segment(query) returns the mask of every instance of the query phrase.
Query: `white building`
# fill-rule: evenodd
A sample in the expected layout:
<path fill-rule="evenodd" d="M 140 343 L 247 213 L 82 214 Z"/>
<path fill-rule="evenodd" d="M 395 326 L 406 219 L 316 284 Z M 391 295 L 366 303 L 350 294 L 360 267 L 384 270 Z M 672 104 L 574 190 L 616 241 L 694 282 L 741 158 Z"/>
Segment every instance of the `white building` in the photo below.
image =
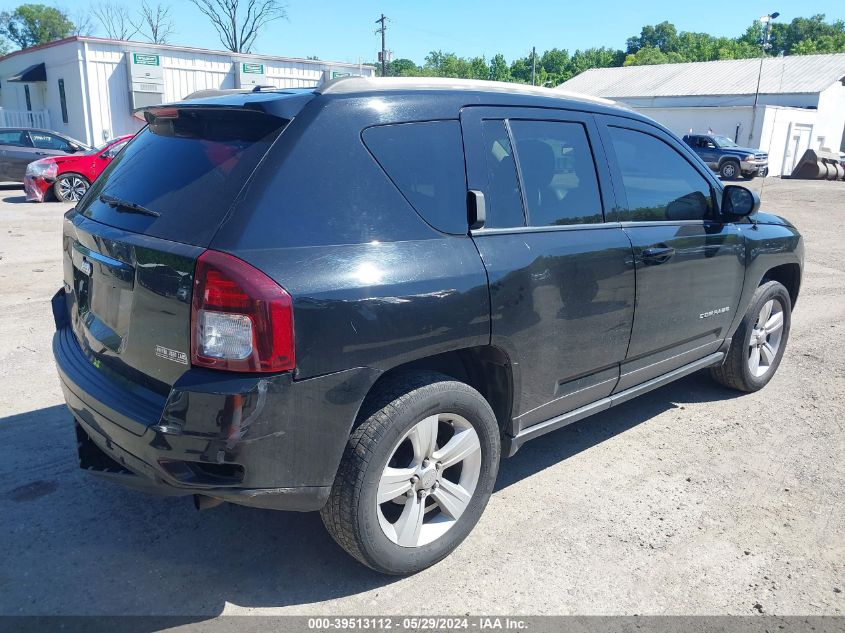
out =
<path fill-rule="evenodd" d="M 235 53 L 167 45 L 162 45 L 77 36 L 14 52 L 0 59 L 0 126 L 41 127 L 63 132 L 88 144 L 99 144 L 105 139 L 139 130 L 144 123 L 132 114 L 137 109 L 148 105 L 179 100 L 196 90 L 214 88 L 235 88 L 265 85 L 283 88 L 315 86 L 321 79 L 353 74 L 372 76 L 376 69 L 365 65 Z"/>
<path fill-rule="evenodd" d="M 845 54 L 796 56 L 595 69 L 586 71 L 562 84 L 559 88 L 617 100 L 658 121 L 680 136 L 690 132 L 705 133 L 709 130 L 732 138 L 741 145 L 761 149 L 769 153 L 770 175 L 789 174 L 806 149 L 845 150 Z"/>

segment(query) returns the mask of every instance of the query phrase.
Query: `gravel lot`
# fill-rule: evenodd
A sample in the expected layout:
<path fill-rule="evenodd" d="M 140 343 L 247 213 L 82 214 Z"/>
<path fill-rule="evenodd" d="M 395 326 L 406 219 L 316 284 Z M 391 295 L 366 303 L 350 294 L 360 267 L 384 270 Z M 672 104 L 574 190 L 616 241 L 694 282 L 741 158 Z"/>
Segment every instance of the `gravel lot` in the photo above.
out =
<path fill-rule="evenodd" d="M 531 443 L 502 465 L 497 489 L 478 527 L 456 553 L 435 567 L 407 579 L 387 578 L 368 571 L 344 554 L 326 535 L 317 514 L 276 513 L 227 505 L 199 514 L 186 499 L 148 497 L 87 476 L 77 469 L 71 419 L 63 404 L 50 350 L 53 327 L 48 300 L 61 284 L 60 235 L 64 204 L 25 204 L 22 189 L 0 189 L 0 501 L 0 531 L 7 540 L 0 563 L 0 614 L 379 614 L 843 614 L 845 610 L 845 323 L 845 183 L 768 180 L 765 186 L 764 209 L 788 216 L 805 235 L 807 252 L 805 278 L 785 359 L 770 386 L 756 394 L 739 396 L 714 384 L 703 372 Z"/>

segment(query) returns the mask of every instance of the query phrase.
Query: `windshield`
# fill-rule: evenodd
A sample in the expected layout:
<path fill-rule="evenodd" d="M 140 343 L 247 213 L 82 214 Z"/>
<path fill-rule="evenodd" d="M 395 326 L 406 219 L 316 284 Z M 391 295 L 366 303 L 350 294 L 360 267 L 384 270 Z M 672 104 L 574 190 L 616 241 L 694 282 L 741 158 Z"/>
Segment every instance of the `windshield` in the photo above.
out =
<path fill-rule="evenodd" d="M 713 139 L 716 145 L 721 148 L 732 147 L 738 147 L 737 143 L 727 137 L 718 135 L 720 136 L 714 136 Z"/>

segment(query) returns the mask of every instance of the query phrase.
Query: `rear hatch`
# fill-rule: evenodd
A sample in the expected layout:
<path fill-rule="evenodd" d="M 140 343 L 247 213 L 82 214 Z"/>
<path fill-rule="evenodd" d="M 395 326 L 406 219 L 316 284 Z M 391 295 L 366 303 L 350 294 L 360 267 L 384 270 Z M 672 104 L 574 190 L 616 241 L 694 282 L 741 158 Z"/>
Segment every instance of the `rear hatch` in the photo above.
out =
<path fill-rule="evenodd" d="M 249 108 L 196 105 L 159 107 L 147 115 L 148 125 L 125 148 L 94 183 L 75 209 L 67 213 L 63 231 L 64 275 L 68 314 L 75 339 L 94 366 L 104 375 L 130 389 L 137 385 L 164 395 L 190 365 L 191 300 L 196 261 L 210 241 L 260 160 L 290 120 Z"/>

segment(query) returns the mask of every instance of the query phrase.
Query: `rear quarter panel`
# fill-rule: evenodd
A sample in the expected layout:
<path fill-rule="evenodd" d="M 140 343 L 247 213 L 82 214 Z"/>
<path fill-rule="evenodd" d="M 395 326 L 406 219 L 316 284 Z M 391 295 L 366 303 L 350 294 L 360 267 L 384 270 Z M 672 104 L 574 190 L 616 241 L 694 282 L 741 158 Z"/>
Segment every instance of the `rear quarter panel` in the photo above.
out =
<path fill-rule="evenodd" d="M 450 350 L 490 343 L 489 302 L 486 273 L 474 244 L 468 236 L 440 233 L 425 222 L 392 183 L 361 141 L 361 131 L 370 125 L 436 118 L 457 118 L 457 107 L 450 116 L 429 116 L 416 107 L 377 97 L 318 98 L 310 103 L 285 130 L 255 174 L 240 201 L 215 236 L 210 247 L 234 254 L 270 275 L 293 296 L 298 379 L 356 367 L 372 367 L 383 371 L 415 359 Z M 465 214 L 465 202 L 460 200 L 455 212 Z"/>

